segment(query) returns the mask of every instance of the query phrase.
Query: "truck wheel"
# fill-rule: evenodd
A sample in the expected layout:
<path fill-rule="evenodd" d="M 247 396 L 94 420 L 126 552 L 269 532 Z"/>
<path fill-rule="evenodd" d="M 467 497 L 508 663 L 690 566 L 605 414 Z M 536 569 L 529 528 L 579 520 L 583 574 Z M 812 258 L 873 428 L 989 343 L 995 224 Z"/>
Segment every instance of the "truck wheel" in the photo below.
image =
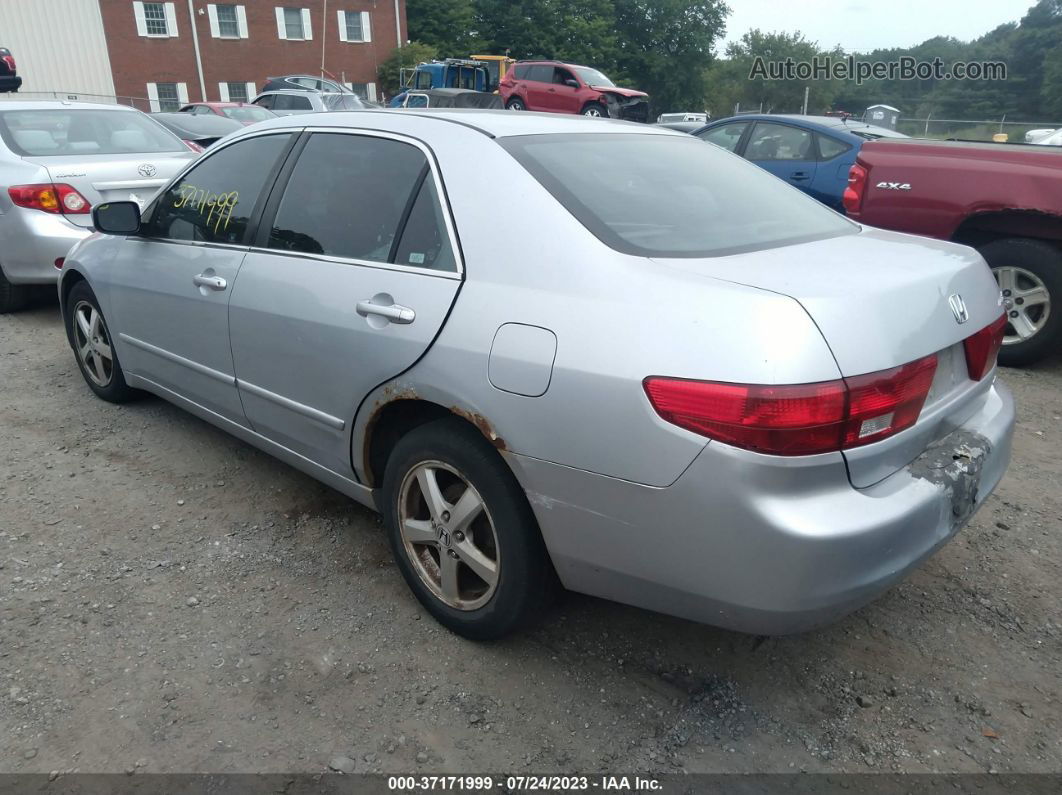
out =
<path fill-rule="evenodd" d="M 607 108 L 603 105 L 599 103 L 593 102 L 584 107 L 581 113 L 583 116 L 599 118 L 608 118 L 609 114 Z"/>
<path fill-rule="evenodd" d="M 506 109 L 514 111 L 526 111 L 527 108 L 523 101 L 518 98 L 511 98 L 506 105 Z"/>
<path fill-rule="evenodd" d="M 29 296 L 29 291 L 26 286 L 11 284 L 7 279 L 1 268 L 0 271 L 0 314 L 8 313 L 20 309 L 27 303 Z"/>
<path fill-rule="evenodd" d="M 1052 305 L 1062 297 L 1062 250 L 1044 241 L 1024 238 L 1011 238 L 992 241 L 979 249 L 991 268 L 1002 293 L 1008 321 L 999 360 L 1004 366 L 1022 366 L 1032 364 L 1054 351 L 1062 349 L 1062 308 Z"/>

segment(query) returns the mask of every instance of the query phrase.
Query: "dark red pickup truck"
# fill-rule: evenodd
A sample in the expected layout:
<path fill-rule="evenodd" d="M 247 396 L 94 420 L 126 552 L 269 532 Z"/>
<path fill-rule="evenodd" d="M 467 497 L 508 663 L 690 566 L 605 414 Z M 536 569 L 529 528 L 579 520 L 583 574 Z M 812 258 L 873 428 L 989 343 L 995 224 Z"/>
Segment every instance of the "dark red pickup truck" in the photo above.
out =
<path fill-rule="evenodd" d="M 884 139 L 864 143 L 851 172 L 843 203 L 850 218 L 868 225 L 963 243 L 979 250 L 997 277 L 1009 317 L 1000 362 L 1012 366 L 1026 365 L 1062 348 L 1062 147 L 905 139 Z"/>

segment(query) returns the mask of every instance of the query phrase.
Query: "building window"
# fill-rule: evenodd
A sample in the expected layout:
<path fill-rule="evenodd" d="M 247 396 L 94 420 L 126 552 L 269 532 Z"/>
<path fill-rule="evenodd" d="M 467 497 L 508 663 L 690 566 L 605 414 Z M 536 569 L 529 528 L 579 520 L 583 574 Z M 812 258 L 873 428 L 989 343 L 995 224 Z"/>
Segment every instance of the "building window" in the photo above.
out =
<path fill-rule="evenodd" d="M 138 35 L 146 37 L 174 37 L 178 35 L 175 2 L 141 2 L 141 0 L 134 0 L 133 7 Z"/>
<path fill-rule="evenodd" d="M 338 14 L 338 23 L 340 40 L 346 42 L 371 42 L 370 19 L 369 12 L 348 11 L 340 10 Z"/>
<path fill-rule="evenodd" d="M 238 38 L 240 34 L 236 8 L 236 4 L 218 4 L 216 7 L 218 22 L 219 35 L 222 37 Z"/>
<path fill-rule="evenodd" d="M 306 38 L 303 24 L 303 18 L 302 9 L 296 8 L 284 8 L 285 38 L 290 39 L 302 39 Z"/>
<path fill-rule="evenodd" d="M 228 94 L 228 101 L 245 103 L 248 102 L 247 83 L 243 82 L 227 82 Z"/>
<path fill-rule="evenodd" d="M 148 35 L 169 36 L 164 3 L 144 2 L 144 10 L 145 24 Z"/>
<path fill-rule="evenodd" d="M 155 83 L 158 94 L 159 106 L 161 112 L 177 112 L 180 107 L 180 100 L 176 83 Z"/>

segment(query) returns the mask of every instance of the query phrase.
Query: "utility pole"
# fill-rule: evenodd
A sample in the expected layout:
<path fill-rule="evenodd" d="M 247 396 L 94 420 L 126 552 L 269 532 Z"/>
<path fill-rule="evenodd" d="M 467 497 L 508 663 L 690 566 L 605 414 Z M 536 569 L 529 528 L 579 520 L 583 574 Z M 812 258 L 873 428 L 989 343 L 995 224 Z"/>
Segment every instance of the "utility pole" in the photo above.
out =
<path fill-rule="evenodd" d="M 400 49 L 403 45 L 403 40 L 401 30 L 400 12 L 399 5 L 399 0 L 394 0 L 394 9 L 396 21 L 396 29 L 397 45 Z"/>
<path fill-rule="evenodd" d="M 205 102 L 209 101 L 206 92 L 203 67 L 198 38 L 193 4 L 193 0 L 188 0 L 188 8 L 192 39 L 201 93 L 201 101 Z"/>
<path fill-rule="evenodd" d="M 808 104 L 809 96 L 809 86 L 806 86 L 805 88 L 803 104 L 802 111 L 802 115 L 807 115 Z"/>
<path fill-rule="evenodd" d="M 321 77 L 324 78 L 326 70 L 325 67 L 325 54 L 327 37 L 326 33 L 328 13 L 328 0 L 324 0 L 323 5 L 323 11 L 321 37 L 322 41 L 321 50 L 321 63 L 320 67 L 321 73 Z"/>

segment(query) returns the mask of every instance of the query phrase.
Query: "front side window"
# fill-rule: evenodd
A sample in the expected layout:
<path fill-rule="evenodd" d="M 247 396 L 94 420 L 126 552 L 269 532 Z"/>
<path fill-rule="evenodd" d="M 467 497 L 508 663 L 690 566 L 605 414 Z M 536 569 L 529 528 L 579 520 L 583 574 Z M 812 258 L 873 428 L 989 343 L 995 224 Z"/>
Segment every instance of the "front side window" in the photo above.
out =
<path fill-rule="evenodd" d="M 290 140 L 289 134 L 256 137 L 235 143 L 209 156 L 167 189 L 158 199 L 145 231 L 148 236 L 174 240 L 244 245 L 248 243 L 247 235 L 250 217 L 275 163 Z"/>
<path fill-rule="evenodd" d="M 413 145 L 386 139 L 364 136 L 320 133 L 313 136 L 300 154 L 277 212 L 268 243 L 269 248 L 374 262 L 401 264 L 452 271 L 456 268 L 428 163 L 422 151 Z"/>
<path fill-rule="evenodd" d="M 614 83 L 609 78 L 599 71 L 595 69 L 587 67 L 574 67 L 584 82 L 589 86 L 608 87 L 613 87 Z"/>
<path fill-rule="evenodd" d="M 143 4 L 145 25 L 147 34 L 157 36 L 169 36 L 165 7 L 165 4 L 160 2 L 145 2 Z"/>
<path fill-rule="evenodd" d="M 142 114 L 127 111 L 87 109 L 56 109 L 4 111 L 0 105 L 0 136 L 11 150 L 18 156 L 68 155 L 181 152 L 188 150 L 178 138 Z"/>
<path fill-rule="evenodd" d="M 699 134 L 699 138 L 733 152 L 735 151 L 748 125 L 747 121 L 737 123 L 731 123 L 715 127 Z"/>
<path fill-rule="evenodd" d="M 431 74 L 425 71 L 421 71 L 416 74 L 416 79 L 414 87 L 418 89 L 430 89 L 432 86 L 432 79 Z"/>
<path fill-rule="evenodd" d="M 568 80 L 575 80 L 574 75 L 566 69 L 558 67 L 554 71 L 554 76 L 553 83 L 560 85 L 565 85 Z"/>
<path fill-rule="evenodd" d="M 240 35 L 236 4 L 216 4 L 216 13 L 218 25 L 218 32 L 221 37 L 238 38 Z"/>
<path fill-rule="evenodd" d="M 858 232 L 858 227 L 768 172 L 688 136 L 648 134 L 569 134 L 508 137 L 499 142 L 576 218 L 605 244 L 623 253 L 651 257 L 710 257 L 769 248 Z"/>
<path fill-rule="evenodd" d="M 757 122 L 745 150 L 744 155 L 748 160 L 761 161 L 794 160 L 798 161 L 814 159 L 812 132 L 800 128 L 775 123 Z"/>
<path fill-rule="evenodd" d="M 305 39 L 302 9 L 287 7 L 283 9 L 286 38 L 291 39 Z"/>

